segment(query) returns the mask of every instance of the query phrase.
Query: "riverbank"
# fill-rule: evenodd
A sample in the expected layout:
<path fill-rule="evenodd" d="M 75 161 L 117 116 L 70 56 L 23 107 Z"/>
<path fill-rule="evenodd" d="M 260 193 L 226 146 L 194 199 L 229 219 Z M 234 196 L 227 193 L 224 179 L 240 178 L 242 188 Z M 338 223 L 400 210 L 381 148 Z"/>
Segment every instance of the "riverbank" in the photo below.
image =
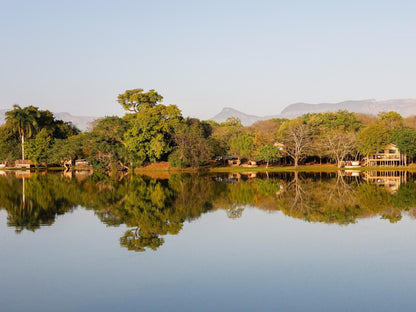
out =
<path fill-rule="evenodd" d="M 403 171 L 416 172 L 416 165 L 391 167 L 368 167 L 346 168 L 339 168 L 335 165 L 308 165 L 295 167 L 293 166 L 269 166 L 267 169 L 266 166 L 249 167 L 235 166 L 221 166 L 217 167 L 209 166 L 204 166 L 197 168 L 184 168 L 172 167 L 167 163 L 164 162 L 147 165 L 149 166 L 134 168 L 134 174 L 151 173 L 167 173 L 171 174 L 178 173 L 190 173 L 207 172 L 214 173 L 237 172 L 241 173 L 242 172 L 326 172 L 349 171 L 358 171 L 362 172 L 369 171 Z M 0 171 L 64 171 L 65 167 L 52 167 L 44 168 L 46 167 L 30 168 L 18 168 L 15 167 L 11 168 L 0 168 Z"/>

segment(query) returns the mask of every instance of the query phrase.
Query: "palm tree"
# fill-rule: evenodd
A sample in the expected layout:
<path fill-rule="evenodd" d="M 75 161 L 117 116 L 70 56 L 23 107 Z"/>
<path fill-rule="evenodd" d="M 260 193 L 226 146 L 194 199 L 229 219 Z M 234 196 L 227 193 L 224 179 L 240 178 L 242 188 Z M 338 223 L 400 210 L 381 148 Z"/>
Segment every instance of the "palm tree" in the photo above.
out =
<path fill-rule="evenodd" d="M 11 123 L 18 132 L 20 136 L 21 140 L 22 148 L 22 160 L 24 160 L 24 148 L 25 136 L 30 137 L 37 127 L 37 119 L 41 116 L 37 108 L 32 106 L 21 108 L 18 104 L 13 105 L 13 110 L 6 112 L 6 120 Z"/>

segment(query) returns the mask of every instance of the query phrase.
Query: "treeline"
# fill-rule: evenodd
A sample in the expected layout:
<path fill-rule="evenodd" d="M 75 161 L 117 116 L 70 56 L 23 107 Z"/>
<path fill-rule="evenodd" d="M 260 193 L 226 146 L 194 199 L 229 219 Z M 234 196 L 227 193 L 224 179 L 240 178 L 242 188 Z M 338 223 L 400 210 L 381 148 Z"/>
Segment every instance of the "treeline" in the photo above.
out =
<path fill-rule="evenodd" d="M 132 89 L 118 96 L 118 101 L 127 112 L 123 117 L 112 116 L 96 120 L 88 132 L 81 132 L 72 125 L 55 119 L 52 113 L 32 106 L 22 108 L 16 105 L 12 110 L 6 113 L 6 122 L 0 129 L 0 161 L 10 161 L 25 157 L 37 164 L 60 164 L 80 158 L 85 158 L 97 169 L 108 171 L 118 171 L 161 161 L 169 161 L 173 167 L 198 167 L 209 163 L 214 159 L 237 158 L 239 163 L 243 159 L 261 161 L 266 164 L 279 162 L 296 166 L 306 161 L 337 163 L 340 167 L 344 160 L 360 159 L 383 149 L 390 142 L 395 143 L 402 154 L 411 161 L 415 155 L 416 143 L 416 116 L 405 118 L 394 112 L 379 113 L 378 117 L 344 111 L 308 114 L 291 120 L 283 119 L 273 119 L 259 122 L 245 128 L 237 118 L 231 118 L 224 122 L 204 121 L 194 118 L 184 118 L 178 106 L 161 104 L 163 97 L 154 90 L 145 92 L 141 89 Z"/>

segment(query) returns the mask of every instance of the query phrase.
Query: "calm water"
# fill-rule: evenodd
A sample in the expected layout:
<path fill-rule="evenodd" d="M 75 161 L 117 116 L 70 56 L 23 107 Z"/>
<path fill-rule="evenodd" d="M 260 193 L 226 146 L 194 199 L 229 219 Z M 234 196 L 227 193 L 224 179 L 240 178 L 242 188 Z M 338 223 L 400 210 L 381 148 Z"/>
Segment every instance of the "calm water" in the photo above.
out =
<path fill-rule="evenodd" d="M 412 173 L 373 173 L 367 174 L 293 174 L 180 175 L 112 179 L 99 175 L 66 177 L 60 174 L 30 175 L 8 173 L 0 177 L 0 311 L 313 311 L 414 311 L 416 307 L 416 218 L 416 185 Z"/>

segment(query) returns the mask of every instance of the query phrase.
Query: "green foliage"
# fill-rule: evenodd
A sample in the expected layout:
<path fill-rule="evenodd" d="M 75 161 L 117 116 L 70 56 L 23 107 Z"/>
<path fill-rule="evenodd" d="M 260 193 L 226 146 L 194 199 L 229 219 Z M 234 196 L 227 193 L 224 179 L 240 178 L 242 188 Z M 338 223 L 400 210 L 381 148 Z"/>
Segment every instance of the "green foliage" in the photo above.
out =
<path fill-rule="evenodd" d="M 21 154 L 20 147 L 20 142 L 18 133 L 17 133 L 8 122 L 0 127 L 0 163 L 5 161 L 7 162 L 11 162 L 19 157 L 20 152 Z"/>
<path fill-rule="evenodd" d="M 202 164 L 210 160 L 211 156 L 211 152 L 208 146 L 207 141 L 204 136 L 204 129 L 202 125 L 199 120 L 195 119 L 190 119 L 188 118 L 185 122 L 181 123 L 176 127 L 174 136 L 174 140 L 177 145 L 177 153 L 174 154 L 179 156 L 180 163 L 180 167 L 189 165 L 194 168 L 198 167 Z M 176 157 L 174 163 L 177 163 Z"/>
<path fill-rule="evenodd" d="M 22 155 L 22 159 L 25 159 L 24 142 L 25 138 L 30 138 L 37 128 L 38 125 L 37 120 L 40 116 L 40 114 L 37 108 L 33 106 L 30 106 L 22 108 L 16 104 L 13 106 L 13 110 L 6 112 L 6 122 L 10 124 L 18 133 L 21 139 Z"/>
<path fill-rule="evenodd" d="M 366 128 L 359 133 L 358 140 L 358 150 L 361 154 L 366 155 L 374 154 L 385 147 L 389 143 L 390 139 L 390 133 L 389 129 L 380 123 L 377 123 L 373 125 Z"/>
<path fill-rule="evenodd" d="M 126 165 L 129 161 L 128 156 L 128 152 L 126 144 L 124 141 L 124 136 L 129 125 L 127 121 L 117 116 L 113 116 L 111 117 L 106 117 L 98 121 L 90 133 L 85 137 L 86 139 L 83 143 L 84 150 L 88 151 L 86 156 L 90 163 L 94 165 L 97 168 L 104 169 L 108 171 L 121 170 L 125 169 Z"/>
<path fill-rule="evenodd" d="M 22 160 L 25 156 L 24 143 L 25 139 L 33 138 L 41 131 L 46 131 L 51 138 L 52 139 L 65 139 L 70 136 L 78 134 L 79 130 L 75 128 L 72 124 L 64 122 L 60 120 L 55 120 L 55 118 L 51 112 L 47 110 L 41 110 L 37 107 L 29 106 L 22 108 L 18 105 L 14 105 L 12 110 L 6 112 L 6 122 L 5 129 L 13 129 L 14 133 L 9 134 L 8 139 L 14 135 L 12 134 L 20 136 L 22 147 Z M 34 157 L 39 157 L 38 152 L 34 152 L 34 146 L 31 147 L 31 156 L 38 155 Z M 7 145 L 11 147 L 11 141 Z M 47 134 L 43 134 L 44 137 Z"/>
<path fill-rule="evenodd" d="M 126 90 L 123 94 L 119 94 L 117 101 L 122 105 L 125 110 L 137 113 L 142 110 L 144 110 L 155 107 L 157 103 L 162 101 L 163 97 L 156 92 L 156 91 L 152 89 L 147 92 L 143 92 L 143 89 L 134 89 L 130 90 Z"/>
<path fill-rule="evenodd" d="M 72 136 L 67 139 L 56 139 L 51 147 L 49 151 L 48 162 L 54 164 L 59 164 L 63 165 L 65 162 L 72 161 L 78 158 L 83 158 L 86 156 L 83 149 L 83 146 L 87 140 L 86 138 L 90 135 L 82 132 L 80 135 Z"/>
<path fill-rule="evenodd" d="M 328 131 L 326 129 L 336 130 L 353 131 L 358 131 L 362 126 L 355 113 L 351 113 L 345 110 L 341 110 L 336 112 L 312 113 L 307 114 L 302 117 L 308 125 L 312 127 L 315 131 Z"/>
<path fill-rule="evenodd" d="M 391 141 L 396 144 L 400 152 L 407 155 L 412 157 L 415 156 L 416 146 L 416 131 L 408 127 L 402 127 L 404 128 L 394 129 L 391 134 Z"/>
<path fill-rule="evenodd" d="M 272 121 L 278 125 L 279 126 L 280 126 L 285 122 L 289 121 L 289 119 L 283 118 L 274 118 L 270 120 Z"/>
<path fill-rule="evenodd" d="M 174 150 L 169 154 L 168 159 L 169 164 L 173 167 L 179 168 L 183 168 L 191 165 L 190 164 L 190 163 L 186 161 L 183 157 L 181 152 L 178 148 L 174 148 Z"/>
<path fill-rule="evenodd" d="M 381 124 L 390 129 L 398 129 L 402 127 L 403 125 L 403 118 L 399 113 L 393 111 L 387 112 L 386 112 L 378 114 Z"/>
<path fill-rule="evenodd" d="M 124 136 L 124 141 L 129 153 L 129 155 L 136 165 L 141 165 L 146 162 L 155 162 L 164 158 L 173 150 L 173 137 L 174 129 L 176 129 L 182 120 L 182 116 L 180 110 L 174 105 L 167 106 L 160 104 L 153 107 L 149 107 L 141 110 L 128 118 L 128 128 Z"/>
<path fill-rule="evenodd" d="M 235 137 L 242 134 L 243 128 L 240 119 L 232 117 L 227 119 L 226 121 L 220 124 L 210 121 L 212 135 L 208 139 L 208 144 L 213 154 L 217 156 L 225 156 L 229 150 L 230 146 L 230 140 Z"/>
<path fill-rule="evenodd" d="M 35 132 L 38 126 L 38 121 L 41 116 L 39 111 L 37 107 L 31 106 L 21 108 L 18 104 L 13 105 L 13 110 L 7 111 L 5 114 L 6 118 L 6 122 L 16 129 L 19 135 L 24 138 L 25 137 L 30 138 Z"/>
<path fill-rule="evenodd" d="M 49 149 L 52 143 L 52 139 L 45 127 L 37 135 L 34 139 L 29 139 L 25 144 L 26 151 L 28 158 L 32 160 L 37 167 L 40 163 L 44 163 L 47 161 L 49 154 Z"/>
<path fill-rule="evenodd" d="M 269 162 L 273 162 L 278 160 L 282 155 L 282 150 L 277 147 L 273 145 L 268 144 L 260 147 L 257 151 L 256 160 L 266 161 L 268 167 Z"/>
<path fill-rule="evenodd" d="M 254 139 L 252 135 L 250 134 L 243 134 L 238 136 L 230 138 L 230 148 L 229 150 L 230 154 L 234 155 L 241 159 L 244 158 L 250 158 L 253 156 L 254 148 Z"/>

